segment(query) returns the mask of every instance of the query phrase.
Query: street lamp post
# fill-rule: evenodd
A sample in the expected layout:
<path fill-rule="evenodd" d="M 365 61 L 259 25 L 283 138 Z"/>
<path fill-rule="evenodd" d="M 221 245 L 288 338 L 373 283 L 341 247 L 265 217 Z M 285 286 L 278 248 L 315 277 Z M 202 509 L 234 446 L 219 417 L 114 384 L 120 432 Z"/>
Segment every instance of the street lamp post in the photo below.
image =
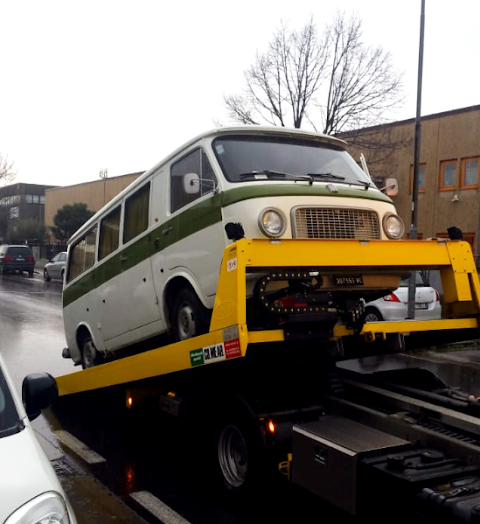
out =
<path fill-rule="evenodd" d="M 421 117 L 421 102 L 422 86 L 423 64 L 424 33 L 425 19 L 425 0 L 421 0 L 420 38 L 419 49 L 418 75 L 417 88 L 417 103 L 415 125 L 414 163 L 413 174 L 412 209 L 412 214 L 410 232 L 410 239 L 418 239 L 418 231 L 417 227 L 418 217 L 418 179 L 420 156 Z M 408 291 L 408 318 L 415 319 L 415 295 L 416 291 L 415 280 L 415 272 L 412 272 L 409 282 Z"/>

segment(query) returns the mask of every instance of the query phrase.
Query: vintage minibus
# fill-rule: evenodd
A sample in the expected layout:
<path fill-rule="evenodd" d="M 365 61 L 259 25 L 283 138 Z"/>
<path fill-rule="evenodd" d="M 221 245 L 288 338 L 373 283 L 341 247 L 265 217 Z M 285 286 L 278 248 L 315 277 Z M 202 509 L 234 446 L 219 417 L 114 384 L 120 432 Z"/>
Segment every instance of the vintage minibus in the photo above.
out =
<path fill-rule="evenodd" d="M 70 239 L 63 295 L 63 312 L 67 346 L 63 353 L 85 368 L 97 364 L 106 354 L 169 331 L 177 341 L 208 332 L 209 313 L 213 307 L 223 250 L 230 241 L 224 228 L 228 223 L 241 224 L 246 238 L 371 239 L 401 239 L 405 229 L 390 198 L 377 188 L 349 154 L 343 140 L 302 130 L 274 127 L 243 126 L 215 129 L 191 140 L 141 176 L 83 225 Z"/>

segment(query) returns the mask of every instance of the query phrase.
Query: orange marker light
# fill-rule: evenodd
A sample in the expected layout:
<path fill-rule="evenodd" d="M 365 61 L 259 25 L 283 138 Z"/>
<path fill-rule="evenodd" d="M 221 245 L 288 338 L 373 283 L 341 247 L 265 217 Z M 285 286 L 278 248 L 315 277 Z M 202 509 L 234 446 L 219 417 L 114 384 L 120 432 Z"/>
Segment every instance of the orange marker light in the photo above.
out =
<path fill-rule="evenodd" d="M 130 408 L 133 406 L 133 399 L 130 395 L 127 399 L 127 407 Z"/>
<path fill-rule="evenodd" d="M 268 429 L 273 435 L 276 431 L 276 427 L 272 420 L 271 419 L 268 423 Z"/>

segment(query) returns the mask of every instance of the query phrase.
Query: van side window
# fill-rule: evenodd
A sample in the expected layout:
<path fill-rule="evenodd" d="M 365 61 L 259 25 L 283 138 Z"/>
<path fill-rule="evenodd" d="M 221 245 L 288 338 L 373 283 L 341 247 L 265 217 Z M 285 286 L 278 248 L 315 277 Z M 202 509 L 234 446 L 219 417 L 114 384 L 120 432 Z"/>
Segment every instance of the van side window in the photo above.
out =
<path fill-rule="evenodd" d="M 216 183 L 216 178 L 210 163 L 203 149 L 200 148 L 193 151 L 171 166 L 171 211 L 173 212 L 206 194 L 212 192 Z M 188 173 L 197 173 L 202 180 L 209 180 L 213 183 L 200 183 L 200 191 L 195 194 L 188 194 L 183 191 L 183 176 Z"/>
<path fill-rule="evenodd" d="M 148 183 L 126 200 L 125 205 L 124 225 L 123 234 L 123 243 L 126 243 L 137 236 L 148 228 L 150 187 L 150 183 Z"/>
<path fill-rule="evenodd" d="M 84 269 L 86 270 L 94 264 L 95 258 L 95 251 L 96 243 L 97 229 L 96 227 L 88 233 L 85 238 L 85 265 Z"/>
<path fill-rule="evenodd" d="M 95 248 L 97 228 L 95 227 L 84 237 L 75 243 L 70 250 L 70 256 L 67 277 L 67 282 L 77 277 L 87 269 L 92 266 L 94 262 Z"/>
<path fill-rule="evenodd" d="M 119 235 L 120 215 L 121 207 L 119 206 L 108 214 L 100 223 L 100 234 L 99 247 L 98 260 L 102 259 L 117 249 L 119 245 Z"/>

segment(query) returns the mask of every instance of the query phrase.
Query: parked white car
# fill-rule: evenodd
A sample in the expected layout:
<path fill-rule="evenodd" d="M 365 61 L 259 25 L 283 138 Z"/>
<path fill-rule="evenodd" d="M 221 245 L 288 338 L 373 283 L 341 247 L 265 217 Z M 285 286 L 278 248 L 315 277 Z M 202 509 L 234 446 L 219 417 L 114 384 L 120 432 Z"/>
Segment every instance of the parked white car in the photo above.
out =
<path fill-rule="evenodd" d="M 64 276 L 67 257 L 67 252 L 61 252 L 56 255 L 45 265 L 44 270 L 44 277 L 45 281 L 49 281 L 52 279 L 57 279 L 64 280 Z"/>
<path fill-rule="evenodd" d="M 42 524 L 47 522 L 51 524 L 76 524 L 76 519 L 58 479 L 50 462 L 35 436 L 30 420 L 35 418 L 47 404 L 54 386 L 52 378 L 45 374 L 27 377 L 24 383 L 24 399 L 30 408 L 28 416 L 9 376 L 0 354 L 0 461 L 4 473 L 0 479 L 0 522 L 6 524 Z"/>
<path fill-rule="evenodd" d="M 398 321 L 406 319 L 408 315 L 408 285 L 409 279 L 401 280 L 400 287 L 392 293 L 388 295 L 366 304 L 366 322 L 375 322 L 384 320 L 393 321 Z M 441 306 L 439 294 L 436 290 L 424 282 L 420 273 L 416 273 L 415 315 L 415 320 L 436 320 L 441 318 Z"/>

